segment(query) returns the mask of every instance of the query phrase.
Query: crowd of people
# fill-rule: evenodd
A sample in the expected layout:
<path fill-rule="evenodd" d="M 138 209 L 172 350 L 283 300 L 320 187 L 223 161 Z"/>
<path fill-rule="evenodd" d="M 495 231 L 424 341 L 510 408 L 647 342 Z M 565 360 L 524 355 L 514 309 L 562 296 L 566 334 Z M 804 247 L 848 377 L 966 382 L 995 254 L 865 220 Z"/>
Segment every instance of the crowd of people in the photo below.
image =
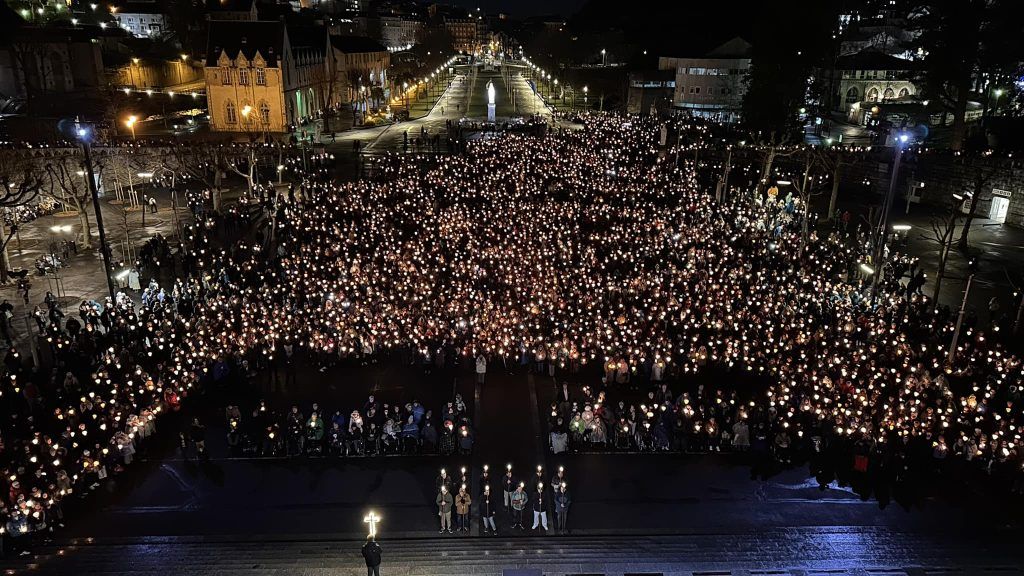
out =
<path fill-rule="evenodd" d="M 4 207 L 2 210 L 2 217 L 7 228 L 10 229 L 15 225 L 27 223 L 43 216 L 50 215 L 57 211 L 59 206 L 57 202 L 51 198 L 47 197 L 33 203 L 24 204 L 16 206 Z"/>
<path fill-rule="evenodd" d="M 416 454 L 467 455 L 472 452 L 474 433 L 472 423 L 460 394 L 442 408 L 439 423 L 432 412 L 414 399 L 404 405 L 381 403 L 371 394 L 362 406 L 349 412 L 339 409 L 330 414 L 314 402 L 306 416 L 297 404 L 281 415 L 265 401 L 261 400 L 250 412 L 244 414 L 236 404 L 225 408 L 228 453 L 233 456 L 370 456 L 400 454 Z M 205 435 L 193 429 L 182 444 L 188 458 L 190 453 L 198 457 L 200 451 L 194 448 L 198 438 L 205 441 Z"/>
<path fill-rule="evenodd" d="M 770 460 L 806 453 L 822 476 L 852 465 L 888 482 L 956 458 L 1019 489 L 1022 362 L 998 340 L 967 321 L 951 361 L 946 360 L 954 319 L 888 272 L 877 298 L 867 297 L 871 282 L 857 273 L 864 246 L 840 230 L 802 235 L 804 209 L 797 200 L 736 195 L 720 203 L 698 187 L 692 170 L 677 167 L 657 146 L 658 125 L 650 119 L 589 114 L 582 130 L 553 132 L 542 138 L 516 134 L 477 142 L 463 155 L 441 157 L 429 168 L 399 159 L 380 169 L 379 179 L 341 185 L 314 173 L 291 194 L 264 202 L 266 228 L 254 235 L 219 236 L 234 218 L 202 217 L 185 236 L 180 275 L 169 294 L 159 289 L 140 308 L 126 294 L 100 305 L 109 322 L 42 321 L 53 373 L 39 375 L 12 349 L 4 361 L 2 447 L 6 532 L 22 535 L 60 523 L 62 499 L 83 493 L 130 461 L 139 440 L 153 433 L 157 415 L 177 408 L 182 398 L 208 382 L 246 367 L 274 371 L 295 347 L 324 364 L 397 350 L 428 367 L 442 355 L 492 363 L 527 358 L 553 373 L 599 366 L 605 377 L 584 396 L 555 404 L 553 425 L 565 430 L 567 442 L 722 446 L 748 436 L 757 471 Z M 347 433 L 339 445 L 329 438 L 336 421 L 317 409 L 312 444 L 307 430 L 313 417 L 298 411 L 265 424 L 259 415 L 235 420 L 257 450 L 365 452 L 367 439 L 353 440 L 352 422 L 372 420 L 365 409 L 336 422 Z M 633 410 L 604 400 L 599 388 L 649 381 L 652 396 Z M 267 446 L 264 431 L 277 425 L 286 445 Z M 722 376 L 696 387 L 693 378 L 714 371 Z M 399 407 L 391 429 L 410 417 Z"/>

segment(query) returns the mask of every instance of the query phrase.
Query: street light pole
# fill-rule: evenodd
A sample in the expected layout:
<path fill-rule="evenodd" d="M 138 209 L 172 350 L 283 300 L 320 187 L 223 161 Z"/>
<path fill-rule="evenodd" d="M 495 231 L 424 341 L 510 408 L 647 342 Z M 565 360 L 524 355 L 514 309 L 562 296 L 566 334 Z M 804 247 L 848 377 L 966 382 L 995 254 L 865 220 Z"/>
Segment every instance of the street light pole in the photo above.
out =
<path fill-rule="evenodd" d="M 875 241 L 873 249 L 872 264 L 876 270 L 872 278 L 871 295 L 871 304 L 874 305 L 876 301 L 880 279 L 884 274 L 884 267 L 882 261 L 886 239 L 888 234 L 889 220 L 892 205 L 902 156 L 902 144 L 906 143 L 908 136 L 901 133 L 896 139 L 893 165 L 890 183 L 880 215 L 878 228 L 875 233 Z"/>
<path fill-rule="evenodd" d="M 968 278 L 961 307 L 958 314 L 953 336 L 947 358 L 947 362 L 951 364 L 955 358 L 955 354 L 961 330 L 962 324 L 973 279 L 974 274 L 970 274 Z"/>
<path fill-rule="evenodd" d="M 104 273 L 109 294 L 112 303 L 116 303 L 115 289 L 111 274 L 111 258 L 108 244 L 107 244 L 101 207 L 96 186 L 91 155 L 91 145 L 83 138 L 82 144 L 89 187 L 95 212 L 101 247 L 101 254 L 103 259 Z"/>

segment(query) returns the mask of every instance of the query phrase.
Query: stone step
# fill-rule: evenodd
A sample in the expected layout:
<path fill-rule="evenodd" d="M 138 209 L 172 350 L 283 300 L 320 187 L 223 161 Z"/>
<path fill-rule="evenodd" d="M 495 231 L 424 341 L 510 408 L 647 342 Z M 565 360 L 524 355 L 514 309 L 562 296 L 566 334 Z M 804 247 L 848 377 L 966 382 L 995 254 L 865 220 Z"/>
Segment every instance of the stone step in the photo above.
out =
<path fill-rule="evenodd" d="M 869 529 L 865 530 L 778 530 L 755 534 L 741 534 L 634 537 L 484 538 L 438 538 L 394 541 L 382 540 L 388 572 L 411 576 L 427 576 L 457 573 L 485 576 L 499 573 L 502 568 L 525 566 L 541 567 L 545 574 L 668 573 L 748 571 L 777 572 L 868 569 L 867 574 L 906 573 L 908 567 L 932 569 L 917 574 L 941 574 L 952 570 L 985 567 L 995 576 L 1001 568 L 1024 573 L 1024 553 L 1002 544 L 1004 539 L 939 538 Z M 34 566 L 33 574 L 86 574 L 102 576 L 169 574 L 228 574 L 236 572 L 259 576 L 282 573 L 361 574 L 360 542 L 351 540 L 263 540 L 140 538 L 76 543 L 39 549 L 36 555 L 12 560 L 12 569 Z"/>

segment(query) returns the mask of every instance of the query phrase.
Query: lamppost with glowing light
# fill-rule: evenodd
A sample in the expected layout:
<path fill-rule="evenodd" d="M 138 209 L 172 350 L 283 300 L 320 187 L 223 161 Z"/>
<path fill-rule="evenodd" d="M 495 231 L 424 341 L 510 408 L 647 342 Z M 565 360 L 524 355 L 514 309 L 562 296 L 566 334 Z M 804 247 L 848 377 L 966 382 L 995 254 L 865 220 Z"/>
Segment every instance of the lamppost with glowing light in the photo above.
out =
<path fill-rule="evenodd" d="M 75 136 L 81 143 L 83 150 L 87 180 L 93 202 L 99 236 L 101 253 L 103 260 L 104 271 L 110 299 L 112 303 L 116 301 L 116 297 L 113 280 L 111 276 L 111 259 L 109 247 L 107 243 L 101 208 L 93 168 L 90 143 L 93 135 L 92 128 L 75 121 Z"/>
<path fill-rule="evenodd" d="M 1003 93 L 1003 89 L 997 87 L 993 92 L 995 97 L 993 102 L 992 111 L 992 115 L 996 115 L 999 99 Z"/>
<path fill-rule="evenodd" d="M 603 67 L 606 66 L 606 49 L 602 49 L 601 51 L 602 59 L 602 65 Z"/>
<path fill-rule="evenodd" d="M 889 219 L 904 146 L 909 140 L 909 134 L 900 132 L 895 139 L 894 158 L 890 183 L 881 212 L 877 228 L 875 232 L 875 241 L 871 264 L 875 267 L 875 273 L 872 277 L 871 294 L 871 306 L 875 304 L 878 292 L 878 288 L 881 278 L 884 274 L 884 268 L 882 261 L 885 245 L 888 235 Z"/>
<path fill-rule="evenodd" d="M 135 115 L 131 115 L 125 122 L 128 127 L 131 131 L 133 140 L 136 140 L 136 136 L 135 125 L 139 119 Z"/>

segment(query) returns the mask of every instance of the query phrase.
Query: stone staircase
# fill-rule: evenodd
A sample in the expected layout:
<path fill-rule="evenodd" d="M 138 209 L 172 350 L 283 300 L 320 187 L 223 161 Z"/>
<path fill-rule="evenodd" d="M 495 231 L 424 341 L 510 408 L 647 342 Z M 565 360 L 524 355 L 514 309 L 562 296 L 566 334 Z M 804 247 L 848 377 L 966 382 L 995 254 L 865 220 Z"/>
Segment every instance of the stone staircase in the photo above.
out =
<path fill-rule="evenodd" d="M 787 575 L 793 576 L 858 575 L 981 575 L 1024 574 L 1024 552 L 1011 546 L 1008 538 L 967 539 L 962 536 L 944 538 L 872 528 L 824 528 L 776 529 L 744 534 L 620 535 L 511 538 L 414 538 L 391 541 L 380 538 L 385 553 L 381 573 L 390 576 L 480 575 L 499 576 L 506 569 L 535 569 L 546 575 L 629 574 L 694 576 Z M 124 576 L 186 575 L 193 576 L 360 576 L 366 572 L 359 551 L 362 541 L 312 537 L 304 538 L 156 537 L 131 539 L 79 540 L 38 550 L 34 555 L 11 559 L 5 574 Z"/>

